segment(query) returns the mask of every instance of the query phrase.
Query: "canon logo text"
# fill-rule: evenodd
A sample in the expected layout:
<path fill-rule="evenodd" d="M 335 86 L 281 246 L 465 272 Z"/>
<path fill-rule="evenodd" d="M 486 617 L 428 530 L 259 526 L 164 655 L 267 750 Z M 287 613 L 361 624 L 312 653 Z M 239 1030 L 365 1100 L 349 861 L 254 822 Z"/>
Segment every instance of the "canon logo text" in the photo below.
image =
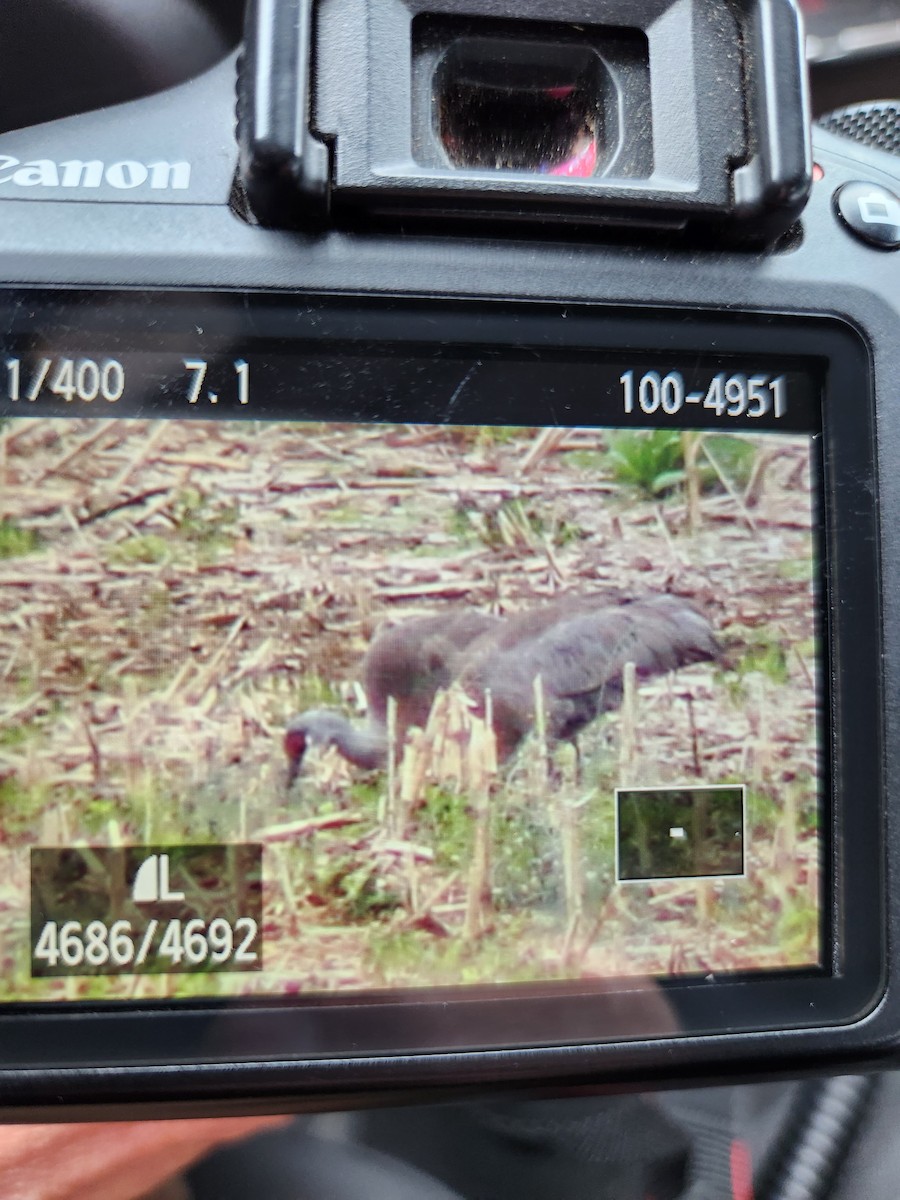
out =
<path fill-rule="evenodd" d="M 174 162 L 164 161 L 145 163 L 134 160 L 122 160 L 107 164 L 99 160 L 72 159 L 61 162 L 40 158 L 24 161 L 9 155 L 0 154 L 0 185 L 10 184 L 22 188 L 97 189 L 103 184 L 118 190 L 131 190 L 146 186 L 154 190 L 182 190 L 188 188 L 190 182 L 191 164 L 185 161 Z"/>

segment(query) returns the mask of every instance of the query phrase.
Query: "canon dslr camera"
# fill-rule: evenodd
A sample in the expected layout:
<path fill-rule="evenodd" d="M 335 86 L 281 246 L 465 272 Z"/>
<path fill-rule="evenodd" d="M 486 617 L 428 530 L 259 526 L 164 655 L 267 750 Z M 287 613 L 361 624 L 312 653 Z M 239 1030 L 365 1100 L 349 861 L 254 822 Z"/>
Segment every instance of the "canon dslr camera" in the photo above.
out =
<path fill-rule="evenodd" d="M 900 571 L 900 108 L 889 103 L 835 115 L 810 138 L 799 16 L 790 0 L 519 0 L 515 8 L 491 0 L 257 0 L 241 57 L 157 97 L 0 136 L 2 515 L 0 522 L 0 830 L 2 1097 L 8 1112 L 118 1111 L 122 1101 L 206 1107 L 320 1105 L 489 1086 L 563 1088 L 824 1068 L 884 1061 L 900 1043 L 897 926 Z"/>

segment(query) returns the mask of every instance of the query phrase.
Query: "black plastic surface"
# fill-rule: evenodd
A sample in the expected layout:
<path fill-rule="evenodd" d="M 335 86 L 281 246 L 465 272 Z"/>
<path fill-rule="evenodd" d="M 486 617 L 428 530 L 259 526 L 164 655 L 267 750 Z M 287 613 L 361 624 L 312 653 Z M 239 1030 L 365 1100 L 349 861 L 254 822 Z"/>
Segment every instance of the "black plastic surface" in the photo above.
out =
<path fill-rule="evenodd" d="M 453 167 L 433 135 L 428 147 L 431 75 L 440 59 L 420 50 L 415 32 L 425 13 L 435 26 L 452 17 L 459 32 L 488 29 L 491 36 L 546 28 L 547 10 L 540 0 L 520 0 L 513 14 L 502 0 L 385 0 L 375 7 L 362 0 L 322 0 L 315 6 L 314 37 L 312 0 L 260 0 L 249 9 L 247 46 L 239 88 L 241 167 L 250 209 L 264 224 L 309 228 L 330 209 L 333 219 L 457 217 L 527 220 L 551 216 L 556 222 L 629 224 L 672 229 L 691 223 L 731 225 L 750 235 L 774 237 L 785 229 L 803 206 L 810 180 L 804 70 L 797 14 L 792 0 L 749 0 L 729 6 L 706 0 L 658 0 L 638 6 L 619 0 L 566 0 L 551 13 L 562 38 L 584 28 L 599 47 L 618 97 L 614 105 L 624 141 L 652 137 L 650 154 L 610 154 L 596 176 L 560 180 L 549 174 Z M 627 33 L 647 40 L 652 85 L 649 95 L 627 60 L 617 61 L 614 39 Z M 604 35 L 612 39 L 608 56 L 602 50 Z M 312 125 L 305 119 L 312 90 Z"/>
<path fill-rule="evenodd" d="M 0 55 L 4 67 L 0 76 L 0 129 L 6 132 L 164 91 L 211 68 L 238 40 L 234 0 L 220 0 L 208 5 L 196 0 L 157 0 L 157 4 L 124 3 L 120 0 L 45 0 L 38 4 L 5 4 L 0 7 Z"/>
<path fill-rule="evenodd" d="M 894 159 L 818 133 L 815 158 L 823 170 L 790 249 L 774 253 L 697 248 L 566 238 L 549 227 L 544 238 L 391 236 L 338 233 L 308 236 L 251 228 L 226 207 L 218 167 L 197 156 L 197 194 L 168 193 L 109 204 L 101 195 L 71 203 L 56 192 L 36 204 L 23 191 L 0 189 L 2 272 L 6 284 L 143 288 L 262 288 L 288 296 L 301 293 L 551 301 L 561 316 L 578 304 L 596 305 L 604 333 L 612 337 L 620 307 L 669 310 L 669 337 L 699 338 L 705 313 L 729 314 L 737 330 L 747 314 L 830 315 L 865 333 L 873 389 L 849 380 L 834 401 L 866 437 L 865 412 L 874 398 L 877 480 L 865 473 L 855 481 L 863 501 L 846 511 L 851 540 L 877 499 L 881 577 L 859 563 L 860 579 L 879 591 L 883 618 L 871 620 L 865 636 L 882 639 L 884 755 L 857 746 L 862 763 L 883 776 L 887 809 L 882 815 L 869 792 L 846 792 L 842 802 L 866 810 L 871 834 L 864 860 L 847 880 L 845 933 L 884 937 L 885 994 L 876 1008 L 845 1025 L 830 1026 L 823 1010 L 814 1005 L 805 1029 L 632 1041 L 588 1051 L 576 1044 L 545 1050 L 318 1061 L 298 1067 L 296 1037 L 289 1058 L 276 1058 L 271 1042 L 252 1039 L 209 1046 L 203 1031 L 209 1018 L 202 1013 L 164 1048 L 174 1021 L 168 1013 L 146 1018 L 152 1051 L 174 1065 L 159 1069 L 134 1041 L 140 1016 L 113 1015 L 92 1035 L 84 1015 L 59 1015 L 28 1050 L 12 1027 L 0 1034 L 8 1069 L 0 1081 L 0 1103 L 21 1115 L 49 1115 L 65 1096 L 65 1112 L 121 1114 L 122 1101 L 151 1103 L 154 1115 L 184 1105 L 220 1109 L 371 1101 L 374 1087 L 397 1098 L 441 1085 L 459 1089 L 539 1082 L 545 1087 L 606 1086 L 638 1079 L 713 1078 L 718 1074 L 793 1072 L 886 1060 L 900 1047 L 900 1005 L 896 959 L 900 922 L 900 890 L 895 887 L 900 856 L 896 815 L 900 759 L 900 409 L 896 403 L 900 364 L 898 258 L 863 246 L 840 231 L 830 200 L 836 187 L 861 175 L 897 188 Z M 856 880 L 869 881 L 885 870 L 888 894 L 882 913 L 855 911 Z M 205 117 L 226 129 L 232 96 L 210 88 Z M 25 160 L 57 132 L 52 127 L 19 135 L 15 153 Z M 93 1059 L 88 1069 L 51 1069 L 51 1062 Z M 718 336 L 706 327 L 702 349 L 715 350 Z M 711 991 L 720 1007 L 733 998 L 725 988 Z M 148 101 L 144 120 L 152 125 L 154 101 Z M 172 139 L 187 135 L 169 125 Z"/>
<path fill-rule="evenodd" d="M 844 184 L 835 194 L 835 209 L 849 231 L 865 243 L 878 249 L 893 250 L 900 248 L 900 198 L 894 192 L 866 181 L 855 181 Z"/>
<path fill-rule="evenodd" d="M 233 54 L 200 77 L 154 97 L 0 135 L 0 199 L 22 199 L 28 202 L 67 202 L 135 205 L 170 204 L 226 205 L 235 172 L 234 122 L 231 104 L 235 69 Z"/>
<path fill-rule="evenodd" d="M 246 39 L 239 61 L 237 92 L 237 131 L 240 148 L 240 176 L 250 214 L 264 224 L 279 224 L 281 215 L 289 217 L 287 223 L 316 228 L 327 216 L 330 200 L 329 158 L 326 146 L 312 134 L 313 68 L 313 2 L 285 3 L 281 0 L 258 0 L 252 20 L 248 20 Z"/>
<path fill-rule="evenodd" d="M 900 102 L 888 101 L 858 105 L 832 112 L 821 119 L 820 126 L 832 133 L 895 156 L 900 156 Z"/>
<path fill-rule="evenodd" d="M 879 1001 L 883 980 L 881 873 L 871 868 L 878 854 L 880 731 L 877 557 L 871 477 L 873 455 L 868 352 L 847 325 L 759 318 L 716 319 L 700 312 L 688 323 L 665 313 L 571 307 L 343 303 L 246 295 L 17 293 L 5 297 L 1 327 L 8 340 L 39 329 L 42 346 L 86 345 L 118 358 L 147 341 L 186 353 L 214 353 L 218 338 L 241 346 L 248 331 L 340 346 L 403 339 L 414 349 L 440 328 L 444 347 L 534 347 L 534 355 L 628 350 L 661 369 L 687 358 L 753 372 L 773 361 L 823 381 L 826 594 L 832 668 L 841 685 L 831 687 L 833 799 L 824 801 L 824 845 L 834 847 L 823 915 L 825 953 L 821 970 L 668 980 L 661 984 L 631 980 L 327 996 L 303 995 L 290 1001 L 176 1002 L 152 1007 L 153 1019 L 126 1004 L 10 1006 L 0 1013 L 0 1035 L 9 1032 L 6 1066 L 84 1068 L 101 1060 L 129 1065 L 297 1059 L 297 1088 L 314 1064 L 328 1077 L 327 1061 L 351 1057 L 372 1087 L 389 1085 L 396 1055 L 430 1056 L 435 1079 L 458 1068 L 453 1056 L 530 1047 L 580 1047 L 581 1063 L 599 1069 L 615 1042 L 681 1039 L 857 1021 Z M 521 412 L 491 414 L 488 397 L 474 398 L 483 419 L 542 425 L 553 419 L 524 393 Z M 854 392 L 862 401 L 851 409 L 843 399 Z M 868 796 L 866 805 L 848 803 L 848 796 Z M 68 1045 L 73 1021 L 77 1022 L 78 1042 Z"/>

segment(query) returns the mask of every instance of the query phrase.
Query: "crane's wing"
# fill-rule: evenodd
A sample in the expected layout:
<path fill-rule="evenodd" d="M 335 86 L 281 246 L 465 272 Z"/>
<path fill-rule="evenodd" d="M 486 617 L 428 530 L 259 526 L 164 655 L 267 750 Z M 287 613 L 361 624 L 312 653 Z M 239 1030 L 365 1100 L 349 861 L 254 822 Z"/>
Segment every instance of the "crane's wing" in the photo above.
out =
<path fill-rule="evenodd" d="M 589 597 L 569 601 L 506 620 L 498 634 L 484 636 L 472 644 L 460 677 L 465 685 L 483 691 L 490 688 L 495 696 L 502 695 L 506 703 L 530 711 L 534 678 L 540 674 L 546 695 L 559 698 L 590 695 L 617 686 L 626 663 L 634 662 L 640 676 L 665 672 L 690 663 L 716 659 L 721 652 L 708 620 L 689 603 L 672 595 L 658 595 L 614 605 Z"/>
<path fill-rule="evenodd" d="M 547 707 L 548 730 L 553 738 L 571 737 L 603 711 L 613 707 L 621 700 L 622 674 L 626 663 L 634 662 L 640 676 L 662 673 L 686 664 L 717 658 L 721 652 L 708 620 L 687 602 L 671 595 L 659 595 L 623 603 L 610 603 L 608 597 L 569 597 L 543 608 L 506 619 L 498 630 L 485 634 L 470 645 L 458 676 L 469 694 L 479 700 L 490 690 L 500 757 L 506 757 L 527 733 L 534 722 L 535 682 L 539 675 Z"/>
<path fill-rule="evenodd" d="M 721 650 L 707 619 L 686 601 L 671 595 L 658 595 L 564 618 L 548 629 L 528 647 L 529 673 L 533 677 L 540 673 L 546 692 L 552 696 L 568 697 L 594 693 L 610 687 L 616 688 L 626 663 L 633 662 L 640 677 L 659 674 L 696 662 L 714 660 L 720 656 Z"/>

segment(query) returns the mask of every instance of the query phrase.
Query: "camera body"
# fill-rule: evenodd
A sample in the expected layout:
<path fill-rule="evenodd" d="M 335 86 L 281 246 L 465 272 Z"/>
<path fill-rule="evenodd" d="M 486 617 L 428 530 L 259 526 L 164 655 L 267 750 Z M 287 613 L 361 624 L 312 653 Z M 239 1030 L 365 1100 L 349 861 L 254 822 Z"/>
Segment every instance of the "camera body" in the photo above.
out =
<path fill-rule="evenodd" d="M 33 980 L 4 1001 L 2 1097 L 8 1112 L 48 1115 L 62 1099 L 89 1112 L 339 1105 L 495 1088 L 563 1089 L 837 1069 L 889 1060 L 900 1038 L 896 815 L 900 622 L 898 336 L 898 159 L 886 151 L 816 128 L 809 159 L 799 29 L 791 4 L 658 3 L 641 24 L 619 4 L 564 5 L 549 25 L 534 5 L 513 20 L 492 3 L 412 5 L 257 6 L 251 13 L 234 134 L 234 59 L 163 95 L 0 137 L 5 415 L 17 433 L 77 415 L 88 456 L 96 416 L 135 422 L 137 446 L 170 426 L 201 431 L 177 452 L 183 467 L 210 442 L 212 423 L 313 421 L 315 439 L 352 428 L 602 430 L 601 441 L 566 452 L 608 453 L 608 430 L 677 431 L 679 479 L 634 503 L 661 526 L 659 562 L 634 549 L 626 575 L 646 570 L 656 591 L 684 597 L 701 541 L 679 542 L 690 516 L 690 438 L 729 435 L 753 441 L 756 466 L 739 479 L 709 450 L 712 494 L 734 507 L 704 528 L 742 529 L 755 547 L 792 537 L 792 493 L 806 546 L 793 601 L 779 609 L 788 552 L 741 594 L 742 543 L 703 552 L 721 659 L 685 702 L 691 714 L 712 687 L 692 763 L 655 788 L 614 749 L 624 783 L 666 805 L 685 776 L 690 792 L 740 790 L 740 869 L 686 870 L 691 895 L 683 903 L 665 870 L 644 872 L 638 816 L 636 868 L 627 868 L 628 787 L 616 788 L 616 883 L 591 910 L 591 883 L 574 884 L 564 839 L 553 869 L 568 908 L 553 934 L 582 948 L 546 968 L 548 947 L 514 924 L 535 894 L 525 885 L 491 916 L 484 874 L 469 887 L 457 975 L 330 984 L 283 972 L 256 992 L 235 972 L 223 992 L 205 991 L 199 963 L 193 991 L 141 989 L 136 959 L 156 933 L 126 931 L 117 992 L 82 964 L 88 918 L 72 908 L 78 954 L 45 937 L 70 851 L 145 852 L 119 869 L 132 905 L 184 900 L 184 880 L 159 873 L 179 843 L 158 814 L 142 825 L 119 809 L 96 681 L 73 695 L 35 683 L 38 739 L 82 720 L 92 766 L 46 783 L 26 823 L 10 824 L 13 881 L 31 868 L 31 935 L 20 933 Z M 222 844 L 265 847 L 239 869 L 255 881 L 264 971 L 273 911 L 298 906 L 297 943 L 311 926 L 310 885 L 292 883 L 311 828 L 291 827 L 280 799 L 226 824 Z M 428 936 L 454 941 L 453 888 L 414 864 L 423 825 L 410 817 L 352 852 L 396 863 L 441 893 L 440 922 L 419 894 L 393 926 L 424 956 Z M 13 554 L 5 619 L 28 623 L 48 576 L 78 575 L 82 545 L 58 536 L 55 560 L 38 571 Z M 529 501 L 529 469 L 505 474 L 501 502 L 521 504 L 526 532 L 485 536 L 484 546 L 517 578 L 543 543 Z M 491 979 L 477 953 L 496 929 L 535 943 L 533 956 Z M 603 489 L 583 514 L 586 544 L 630 548 L 627 505 L 602 528 Z M 757 473 L 779 471 L 780 437 L 791 435 L 803 479 L 757 508 Z M 352 538 L 314 554 L 303 569 L 369 578 L 352 559 Z M 585 577 L 552 563 L 563 539 L 550 543 L 548 572 L 563 593 L 608 587 L 600 565 Z M 774 920 L 757 934 L 738 927 L 727 955 L 721 934 L 747 897 Z M 159 494 L 142 450 L 120 466 L 145 504 Z M 490 588 L 448 586 L 443 575 L 413 597 L 468 598 L 485 612 Z M 125 500 L 101 495 L 69 513 L 83 532 Z M 379 596 L 378 618 L 411 595 L 399 562 Z M 154 546 L 135 542 L 137 559 L 109 551 L 119 579 L 139 577 Z M 462 803 L 472 822 L 454 880 L 478 858 L 479 803 Z M 82 776 L 92 800 L 112 797 L 101 824 L 78 825 Z M 602 874 L 606 834 L 582 828 L 582 859 Z M 247 618 L 225 603 L 205 620 L 237 640 Z M 492 168 L 476 114 L 507 126 Z M 573 783 L 573 800 L 544 823 L 556 832 L 592 800 Z M 568 786 L 549 768 L 533 804 L 550 809 Z M 551 109 L 567 130 L 555 159 L 540 137 Z M 246 716 L 257 741 L 278 748 L 278 721 Z M 727 679 L 746 724 L 728 733 Z M 455 512 L 474 512 L 472 480 L 454 494 Z M 65 477 L 73 446 L 60 445 L 51 482 Z M 264 605 L 250 569 L 240 605 Z M 94 579 L 95 603 L 115 613 L 114 593 Z M 768 605 L 777 635 L 750 635 Z M 343 798 L 302 817 L 353 813 Z M 200 925 L 211 960 L 214 914 L 204 908 Z M 57 643 L 77 638 L 77 619 L 63 615 Z M 779 744 L 797 709 L 807 733 Z M 289 609 L 315 593 L 283 583 Z M 214 496 L 225 452 L 202 478 Z M 479 693 L 479 717 L 500 693 L 500 683 Z M 733 596 L 714 571 L 731 556 Z M 209 689 L 192 692 L 184 708 L 203 712 Z M 549 478 L 546 495 L 566 495 L 572 480 Z M 678 494 L 688 515 L 670 516 L 664 497 Z M 775 644 L 788 665 L 758 666 Z M 278 773 L 269 763 L 262 792 L 275 796 Z M 27 782 L 20 755 L 3 774 Z M 158 694 L 178 697 L 175 667 Z M 691 835 L 673 817 L 666 831 L 676 841 Z M 388 517 L 368 517 L 390 546 Z M 709 765 L 734 742 L 729 769 Z M 104 927 L 104 954 L 113 956 L 112 919 Z M 512 611 L 530 606 L 509 582 Z M 412 518 L 428 523 L 425 493 Z M 153 779 L 182 778 L 164 763 Z"/>

